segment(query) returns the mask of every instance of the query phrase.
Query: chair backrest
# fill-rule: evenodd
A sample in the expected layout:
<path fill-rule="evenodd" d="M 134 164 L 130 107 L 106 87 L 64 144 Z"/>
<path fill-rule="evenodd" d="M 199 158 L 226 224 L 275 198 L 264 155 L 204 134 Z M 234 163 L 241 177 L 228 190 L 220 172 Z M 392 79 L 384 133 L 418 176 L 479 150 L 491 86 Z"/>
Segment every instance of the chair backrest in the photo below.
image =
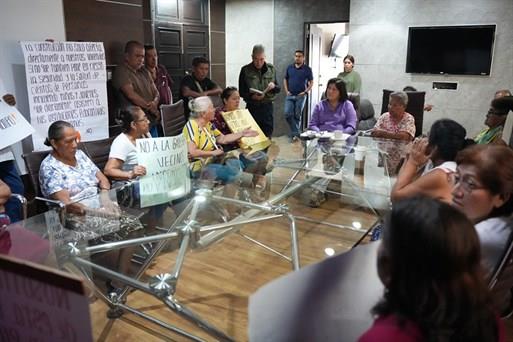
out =
<path fill-rule="evenodd" d="M 406 110 L 409 113 L 414 116 L 415 122 L 416 132 L 415 136 L 418 136 L 422 134 L 423 120 L 424 109 L 425 97 L 425 92 L 415 91 L 407 91 L 406 93 L 408 96 L 408 104 Z M 381 113 L 384 113 L 388 111 L 389 96 L 394 91 L 386 89 L 383 90 L 383 95 Z"/>
<path fill-rule="evenodd" d="M 360 120 L 360 112 L 359 114 L 360 108 L 360 97 L 359 93 L 348 93 L 348 100 L 352 103 L 357 114 L 357 119 Z"/>
<path fill-rule="evenodd" d="M 184 103 L 182 99 L 177 102 L 169 105 L 161 105 L 160 110 L 161 108 L 162 125 L 164 133 L 164 136 L 175 136 L 182 133 L 183 128 L 186 124 L 186 120 L 184 114 Z"/>
<path fill-rule="evenodd" d="M 218 95 L 214 96 L 209 96 L 213 104 L 214 108 L 218 108 L 222 106 L 223 106 L 223 102 L 220 96 Z"/>
<path fill-rule="evenodd" d="M 38 151 L 36 152 L 32 152 L 24 154 L 22 156 L 24 160 L 29 177 L 30 182 L 34 190 L 34 194 L 37 196 L 42 196 L 39 183 L 39 174 L 40 166 L 42 162 L 51 151 Z"/>
<path fill-rule="evenodd" d="M 512 309 L 508 307 L 511 301 L 510 299 L 512 295 L 511 291 L 513 288 L 513 234 L 510 234 L 509 240 L 506 249 L 495 270 L 491 276 L 489 282 L 489 289 L 491 290 L 493 302 L 498 313 L 503 314 L 505 309 Z"/>
<path fill-rule="evenodd" d="M 108 160 L 109 155 L 112 142 L 116 137 L 109 137 L 109 138 L 93 141 L 83 142 L 84 151 L 98 168 L 103 172 L 104 167 Z"/>

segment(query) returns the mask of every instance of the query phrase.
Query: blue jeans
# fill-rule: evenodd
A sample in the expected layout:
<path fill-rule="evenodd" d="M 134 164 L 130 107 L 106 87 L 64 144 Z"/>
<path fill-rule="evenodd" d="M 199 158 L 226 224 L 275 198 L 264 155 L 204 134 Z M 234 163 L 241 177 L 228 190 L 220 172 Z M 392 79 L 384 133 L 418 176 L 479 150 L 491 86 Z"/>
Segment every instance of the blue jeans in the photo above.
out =
<path fill-rule="evenodd" d="M 8 161 L 0 162 L 0 179 L 10 187 L 11 193 L 16 193 L 24 196 L 24 186 L 22 181 L 17 170 L 14 159 Z M 21 212 L 21 204 L 17 199 L 11 198 L 5 203 L 6 214 L 11 218 L 11 222 L 15 222 L 19 221 L 23 219 Z"/>
<path fill-rule="evenodd" d="M 238 158 L 227 158 L 223 164 L 219 163 L 211 163 L 204 166 L 202 170 L 197 172 L 193 174 L 193 178 L 207 179 L 214 180 L 218 180 L 225 184 L 235 182 L 241 175 L 241 164 Z"/>
<path fill-rule="evenodd" d="M 284 114 L 285 112 L 285 118 L 290 128 L 291 134 L 290 132 L 290 137 L 296 137 L 300 135 L 300 128 L 302 115 L 306 100 L 306 96 L 291 95 L 286 96 Z"/>

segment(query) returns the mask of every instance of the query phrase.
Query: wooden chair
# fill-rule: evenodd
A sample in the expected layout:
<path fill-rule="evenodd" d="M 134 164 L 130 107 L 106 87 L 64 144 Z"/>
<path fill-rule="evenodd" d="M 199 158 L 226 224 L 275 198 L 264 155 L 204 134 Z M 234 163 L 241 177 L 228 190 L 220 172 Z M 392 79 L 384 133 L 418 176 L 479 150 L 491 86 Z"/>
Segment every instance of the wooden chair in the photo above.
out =
<path fill-rule="evenodd" d="M 161 108 L 162 125 L 164 133 L 164 136 L 175 136 L 181 134 L 186 122 L 184 114 L 184 103 L 182 99 L 177 102 L 169 105 L 161 105 L 160 110 Z"/>
<path fill-rule="evenodd" d="M 513 313 L 513 295 L 512 291 L 513 287 L 513 234 L 511 234 L 504 254 L 492 275 L 489 281 L 489 288 L 492 294 L 493 302 L 498 313 L 500 313 L 502 317 L 510 317 Z"/>
<path fill-rule="evenodd" d="M 416 131 L 415 136 L 419 136 L 422 134 L 423 122 L 424 107 L 425 97 L 425 92 L 415 91 L 407 91 L 406 93 L 408 96 L 408 104 L 406 109 L 406 113 L 407 112 L 414 116 Z M 388 108 L 389 98 L 390 94 L 395 91 L 384 89 L 383 92 L 382 104 L 381 113 L 388 112 Z"/>

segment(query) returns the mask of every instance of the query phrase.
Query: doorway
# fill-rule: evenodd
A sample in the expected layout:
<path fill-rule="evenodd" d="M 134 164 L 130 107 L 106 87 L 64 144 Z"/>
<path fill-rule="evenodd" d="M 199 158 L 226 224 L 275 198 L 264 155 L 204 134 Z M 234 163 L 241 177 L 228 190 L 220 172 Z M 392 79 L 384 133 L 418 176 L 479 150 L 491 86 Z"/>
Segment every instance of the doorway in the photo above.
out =
<path fill-rule="evenodd" d="M 304 45 L 306 50 L 307 64 L 312 70 L 314 85 L 308 100 L 306 115 L 306 120 L 302 120 L 304 130 L 307 126 L 315 106 L 321 99 L 326 87 L 327 82 L 330 78 L 337 77 L 338 74 L 343 71 L 343 57 L 347 55 L 349 50 L 349 23 L 345 22 L 335 22 L 333 23 L 305 23 L 305 41 Z"/>

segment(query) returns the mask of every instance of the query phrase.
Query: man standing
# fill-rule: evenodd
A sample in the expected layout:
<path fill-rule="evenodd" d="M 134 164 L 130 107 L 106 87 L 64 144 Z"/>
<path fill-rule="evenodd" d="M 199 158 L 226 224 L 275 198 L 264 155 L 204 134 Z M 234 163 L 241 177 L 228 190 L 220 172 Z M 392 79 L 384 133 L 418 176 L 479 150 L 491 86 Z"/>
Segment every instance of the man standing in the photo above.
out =
<path fill-rule="evenodd" d="M 187 120 L 190 112 L 188 105 L 189 99 L 192 98 L 196 98 L 202 96 L 217 96 L 222 93 L 222 89 L 215 83 L 207 77 L 209 71 L 210 61 L 204 57 L 195 57 L 192 61 L 192 75 L 187 75 L 182 79 L 180 87 L 181 98 L 184 102 L 184 112 Z"/>
<path fill-rule="evenodd" d="M 299 137 L 302 114 L 308 93 L 311 89 L 313 85 L 313 76 L 311 68 L 304 64 L 304 52 L 301 50 L 295 50 L 294 64 L 288 65 L 283 83 L 284 89 L 286 93 L 285 108 L 284 107 L 285 118 L 290 128 L 290 136 L 291 141 L 297 141 Z"/>
<path fill-rule="evenodd" d="M 158 137 L 161 128 L 160 123 L 160 113 L 158 108 L 159 102 L 159 95 L 149 71 L 143 67 L 144 63 L 145 50 L 143 45 L 136 41 L 128 41 L 125 46 L 125 58 L 124 63 L 116 67 L 113 77 L 112 82 L 114 88 L 121 93 L 120 100 L 120 108 L 124 109 L 131 105 L 139 106 L 143 109 L 150 121 L 150 132 L 153 137 Z"/>
<path fill-rule="evenodd" d="M 9 188 L 11 193 L 16 193 L 24 196 L 24 186 L 17 169 L 13 152 L 10 146 L 0 149 L 0 180 L 4 182 Z M 5 203 L 5 209 L 6 213 L 10 218 L 10 222 L 16 222 L 22 220 L 23 218 L 21 214 L 21 206 L 18 200 L 11 198 Z M 16 103 L 15 97 L 13 95 L 5 93 L 4 85 L 0 78 L 0 100 L 13 107 Z M 5 220 L 1 220 L 0 225 L 7 222 Z"/>
<path fill-rule="evenodd" d="M 158 64 L 158 55 L 156 50 L 154 46 L 150 45 L 145 45 L 145 67 L 149 72 L 153 80 L 159 94 L 159 109 L 162 104 L 167 105 L 173 103 L 172 96 L 171 87 L 173 83 L 172 79 L 169 74 L 165 66 Z"/>
<path fill-rule="evenodd" d="M 276 78 L 276 72 L 274 66 L 265 62 L 265 51 L 263 45 L 254 45 L 252 53 L 252 63 L 242 66 L 239 77 L 239 90 L 240 94 L 244 99 L 247 104 L 247 108 L 250 112 L 257 123 L 268 138 L 272 137 L 274 123 L 273 122 L 273 102 L 280 90 Z"/>

